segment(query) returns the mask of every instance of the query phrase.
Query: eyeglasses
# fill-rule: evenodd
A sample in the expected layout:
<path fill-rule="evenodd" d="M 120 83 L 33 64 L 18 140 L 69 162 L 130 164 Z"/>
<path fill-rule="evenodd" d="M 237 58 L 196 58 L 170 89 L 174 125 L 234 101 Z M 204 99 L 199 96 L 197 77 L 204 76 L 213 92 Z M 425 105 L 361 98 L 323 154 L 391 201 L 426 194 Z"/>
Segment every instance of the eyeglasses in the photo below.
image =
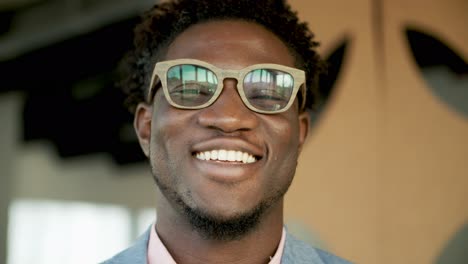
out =
<path fill-rule="evenodd" d="M 233 78 L 237 80 L 237 90 L 244 104 L 252 111 L 265 114 L 274 114 L 286 111 L 294 102 L 297 93 L 302 84 L 304 84 L 302 95 L 305 100 L 305 72 L 301 70 L 276 64 L 256 64 L 240 70 L 233 70 L 221 69 L 203 61 L 192 59 L 178 59 L 157 63 L 153 72 L 148 93 L 148 101 L 152 100 L 156 85 L 159 81 L 162 86 L 166 100 L 174 107 L 182 109 L 201 109 L 209 106 L 214 103 L 221 93 L 224 86 L 223 82 L 225 78 Z M 305 104 L 303 99 L 302 109 Z"/>

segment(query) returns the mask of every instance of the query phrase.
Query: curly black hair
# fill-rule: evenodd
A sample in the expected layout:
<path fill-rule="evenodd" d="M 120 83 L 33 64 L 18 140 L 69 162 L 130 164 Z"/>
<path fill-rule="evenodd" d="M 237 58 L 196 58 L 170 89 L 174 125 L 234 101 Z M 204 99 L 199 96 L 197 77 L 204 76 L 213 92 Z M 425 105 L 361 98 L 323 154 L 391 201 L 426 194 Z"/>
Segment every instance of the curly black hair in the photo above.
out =
<path fill-rule="evenodd" d="M 300 22 L 297 15 L 284 0 L 190 0 L 174 0 L 172 1 L 165 1 L 154 6 L 142 16 L 142 22 L 135 27 L 134 49 L 127 54 L 120 65 L 121 80 L 119 85 L 127 96 L 125 104 L 131 112 L 134 112 L 137 104 L 145 100 L 150 77 L 155 63 L 164 59 L 166 49 L 177 36 L 192 25 L 213 20 L 242 20 L 257 23 L 278 36 L 287 46 L 296 60 L 296 67 L 303 69 L 306 73 L 306 85 L 308 89 L 305 102 L 305 109 L 314 109 L 322 102 L 318 87 L 318 77 L 325 69 L 324 64 L 315 50 L 319 44 L 314 39 L 314 35 L 309 29 L 305 22 Z M 298 97 L 301 105 L 304 99 L 299 92 Z"/>

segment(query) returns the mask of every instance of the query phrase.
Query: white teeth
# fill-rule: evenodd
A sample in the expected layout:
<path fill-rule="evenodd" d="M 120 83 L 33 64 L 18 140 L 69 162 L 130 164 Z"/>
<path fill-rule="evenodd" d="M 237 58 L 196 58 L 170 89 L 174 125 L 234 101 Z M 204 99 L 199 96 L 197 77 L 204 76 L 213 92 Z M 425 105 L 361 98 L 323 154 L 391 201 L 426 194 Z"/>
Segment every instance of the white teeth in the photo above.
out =
<path fill-rule="evenodd" d="M 243 161 L 242 160 L 243 153 L 241 151 L 237 151 L 236 153 L 235 151 L 236 157 L 236 161 L 241 162 L 239 161 Z"/>
<path fill-rule="evenodd" d="M 236 151 L 233 151 L 231 150 L 227 152 L 227 160 L 232 162 L 236 161 Z"/>
<path fill-rule="evenodd" d="M 218 153 L 218 160 L 225 161 L 227 160 L 227 151 L 225 150 L 219 150 Z"/>
<path fill-rule="evenodd" d="M 249 154 L 247 153 L 243 153 L 242 159 L 243 163 L 247 163 L 249 159 Z"/>
<path fill-rule="evenodd" d="M 214 160 L 223 161 L 236 162 L 249 163 L 253 163 L 257 161 L 255 157 L 252 155 L 248 153 L 239 151 L 229 150 L 219 149 L 221 150 L 216 150 L 200 152 L 196 153 L 196 158 L 202 160 Z"/>

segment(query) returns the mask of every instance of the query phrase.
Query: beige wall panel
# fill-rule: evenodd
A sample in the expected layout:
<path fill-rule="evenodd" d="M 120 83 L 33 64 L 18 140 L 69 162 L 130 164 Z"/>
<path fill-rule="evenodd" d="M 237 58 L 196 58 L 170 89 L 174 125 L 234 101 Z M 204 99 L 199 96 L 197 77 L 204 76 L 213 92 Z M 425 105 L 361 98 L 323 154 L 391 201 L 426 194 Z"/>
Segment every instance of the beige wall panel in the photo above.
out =
<path fill-rule="evenodd" d="M 385 4 L 385 59 L 387 64 L 386 81 L 385 111 L 381 145 L 384 150 L 380 169 L 382 192 L 381 230 L 382 260 L 378 263 L 433 263 L 449 239 L 468 219 L 468 165 L 468 119 L 450 108 L 433 94 L 421 74 L 409 48 L 404 31 L 405 24 L 416 26 L 442 40 L 468 60 L 468 32 L 466 28 L 468 24 L 468 2 L 464 0 L 417 1 L 387 0 Z"/>
<path fill-rule="evenodd" d="M 371 12 L 371 1 L 312 1 L 290 1 L 294 8 L 298 10 L 301 18 L 307 21 L 319 40 L 323 43 L 322 53 L 330 52 L 335 45 L 346 36 L 350 36 L 351 44 L 348 48 L 342 71 L 335 88 L 335 92 L 319 122 L 311 131 L 309 140 L 303 150 L 295 180 L 287 197 L 286 212 L 286 221 L 300 220 L 324 241 L 327 248 L 335 253 L 358 263 L 377 263 L 377 202 L 376 198 L 377 186 L 376 172 L 377 168 L 376 148 L 377 132 L 377 109 L 376 70 L 374 66 Z"/>

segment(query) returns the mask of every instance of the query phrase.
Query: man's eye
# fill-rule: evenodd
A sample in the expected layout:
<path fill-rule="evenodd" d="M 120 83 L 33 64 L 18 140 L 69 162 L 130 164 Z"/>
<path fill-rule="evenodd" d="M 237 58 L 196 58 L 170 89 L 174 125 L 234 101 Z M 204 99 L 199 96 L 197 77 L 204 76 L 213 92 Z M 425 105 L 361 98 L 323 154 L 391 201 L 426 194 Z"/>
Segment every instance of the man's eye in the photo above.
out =
<path fill-rule="evenodd" d="M 249 97 L 250 99 L 255 100 L 263 100 L 280 101 L 284 101 L 288 99 L 283 95 L 274 90 L 270 89 L 256 89 L 256 91 L 251 93 Z"/>
<path fill-rule="evenodd" d="M 215 88 L 200 84 L 195 83 L 191 83 L 189 84 L 179 85 L 171 89 L 171 95 L 188 96 L 192 96 L 196 95 L 207 96 L 211 95 L 215 92 Z"/>

